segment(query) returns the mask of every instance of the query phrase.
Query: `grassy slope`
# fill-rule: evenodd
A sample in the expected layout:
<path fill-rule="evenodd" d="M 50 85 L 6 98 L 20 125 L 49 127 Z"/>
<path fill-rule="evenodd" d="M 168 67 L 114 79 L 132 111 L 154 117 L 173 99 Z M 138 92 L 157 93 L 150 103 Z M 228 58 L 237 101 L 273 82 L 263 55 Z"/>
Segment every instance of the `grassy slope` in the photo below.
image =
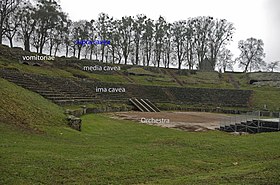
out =
<path fill-rule="evenodd" d="M 82 133 L 63 127 L 48 127 L 48 134 L 29 134 L 23 133 L 6 125 L 0 124 L 0 159 L 0 184 L 118 184 L 245 184 L 277 184 L 280 180 L 280 147 L 279 133 L 268 133 L 240 136 L 235 136 L 216 131 L 200 133 L 186 132 L 138 124 L 128 121 L 113 120 L 104 115 L 96 114 L 83 116 L 83 124 Z"/>
<path fill-rule="evenodd" d="M 6 63 L 2 60 L 0 60 L 0 68 L 8 68 L 17 69 L 23 72 L 28 73 L 43 75 L 45 75 L 55 77 L 65 77 L 63 78 L 73 77 L 73 74 L 61 69 L 48 67 L 43 67 L 33 66 L 25 65 L 14 63 Z"/>
<path fill-rule="evenodd" d="M 5 80 L 0 77 L 0 112 L 1 116 L 0 118 L 0 122 L 10 124 L 16 124 L 21 127 L 28 128 L 39 128 L 48 125 L 48 126 L 55 125 L 61 125 L 65 124 L 65 116 L 63 112 L 63 109 L 47 100 L 35 93 L 27 90 Z"/>
<path fill-rule="evenodd" d="M 153 184 L 277 184 L 280 180 L 279 176 L 280 170 L 280 146 L 279 133 L 267 133 L 243 136 L 234 136 L 217 131 L 201 133 L 192 133 L 138 124 L 128 121 L 113 120 L 101 114 L 82 116 L 83 122 L 82 132 L 75 131 L 67 127 L 63 121 L 64 115 L 62 109 L 39 96 L 4 80 L 0 79 L 1 106 L 0 135 L 0 184 L 127 184 L 140 183 Z M 22 132 L 22 125 L 26 128 L 38 128 L 46 132 L 39 134 L 29 132 Z"/>
<path fill-rule="evenodd" d="M 280 111 L 280 90 L 275 88 L 267 88 L 264 87 L 260 88 L 254 88 L 253 101 L 253 107 L 257 110 L 263 109 L 264 107 L 264 105 L 266 105 L 268 110 Z"/>
<path fill-rule="evenodd" d="M 240 88 L 243 89 L 248 90 L 252 90 L 254 91 L 252 99 L 252 104 L 254 109 L 257 110 L 262 110 L 265 104 L 266 105 L 268 110 L 276 111 L 280 111 L 280 89 L 278 88 L 266 86 L 261 87 L 257 87 L 252 85 L 248 85 L 248 83 L 249 79 L 248 74 L 236 74 L 234 75 L 236 82 L 237 80 L 240 85 Z"/>
<path fill-rule="evenodd" d="M 167 74 L 159 73 L 148 70 L 141 68 L 137 68 L 130 66 L 123 66 L 123 69 L 118 73 L 107 74 L 97 73 L 90 73 L 77 69 L 72 68 L 68 66 L 64 68 L 40 67 L 21 65 L 15 61 L 11 62 L 9 60 L 0 57 L 0 68 L 4 67 L 7 68 L 16 68 L 24 72 L 30 73 L 41 74 L 50 76 L 73 77 L 76 75 L 80 75 L 97 80 L 102 82 L 117 83 L 132 83 L 145 85 L 160 86 L 180 86 L 173 77 Z M 240 89 L 254 90 L 252 101 L 252 105 L 254 110 L 259 110 L 263 108 L 266 103 L 268 110 L 273 111 L 280 111 L 280 97 L 279 99 L 280 93 L 279 88 L 266 87 L 262 87 L 258 88 L 248 84 L 249 78 L 247 74 L 244 74 L 231 74 L 234 80 L 240 85 Z M 229 78 L 229 74 L 222 74 L 221 76 L 216 72 L 196 72 L 196 74 L 179 75 L 177 74 L 176 76 L 180 81 L 184 83 L 184 87 L 205 88 L 220 88 L 233 89 L 234 85 L 230 82 Z M 145 74 L 149 74 L 149 76 L 141 76 L 129 75 L 125 77 L 125 73 L 132 70 L 135 73 Z M 129 77 L 132 80 L 128 80 Z"/>

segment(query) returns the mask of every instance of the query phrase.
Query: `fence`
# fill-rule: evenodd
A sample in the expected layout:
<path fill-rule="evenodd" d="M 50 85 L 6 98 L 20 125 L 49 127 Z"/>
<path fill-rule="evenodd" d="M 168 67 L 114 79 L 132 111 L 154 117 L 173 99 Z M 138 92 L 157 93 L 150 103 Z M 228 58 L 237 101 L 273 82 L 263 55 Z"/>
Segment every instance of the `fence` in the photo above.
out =
<path fill-rule="evenodd" d="M 226 131 L 229 132 L 243 132 L 256 133 L 263 132 L 280 131 L 280 115 L 279 113 L 279 118 L 269 119 L 263 114 L 262 115 L 260 111 L 257 111 L 253 112 L 249 112 L 244 114 L 232 116 L 222 119 L 220 125 L 220 130 Z"/>

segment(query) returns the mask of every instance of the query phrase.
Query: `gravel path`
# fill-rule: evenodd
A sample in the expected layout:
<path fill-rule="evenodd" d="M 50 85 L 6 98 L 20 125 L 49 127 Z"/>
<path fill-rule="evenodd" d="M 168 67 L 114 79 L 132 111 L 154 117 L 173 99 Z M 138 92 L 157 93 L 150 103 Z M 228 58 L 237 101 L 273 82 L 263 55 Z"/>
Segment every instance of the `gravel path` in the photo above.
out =
<path fill-rule="evenodd" d="M 222 120 L 229 118 L 227 115 L 213 113 L 197 112 L 155 112 L 157 113 L 151 112 L 117 112 L 115 113 L 108 113 L 112 118 L 126 120 L 132 120 L 140 123 L 159 126 L 163 127 L 172 128 L 189 131 L 202 131 L 213 130 L 219 127 Z"/>

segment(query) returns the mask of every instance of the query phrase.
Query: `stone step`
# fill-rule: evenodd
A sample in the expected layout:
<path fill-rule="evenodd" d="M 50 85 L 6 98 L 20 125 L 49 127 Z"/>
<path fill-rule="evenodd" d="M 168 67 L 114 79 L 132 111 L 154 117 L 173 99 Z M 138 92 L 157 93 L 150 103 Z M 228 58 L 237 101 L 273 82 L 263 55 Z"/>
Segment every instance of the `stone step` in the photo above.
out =
<path fill-rule="evenodd" d="M 42 94 L 40 95 L 48 99 L 54 99 L 63 98 L 61 99 L 65 98 L 69 98 L 68 97 L 62 94 L 52 95 L 51 96 L 47 95 L 42 95 Z"/>
<path fill-rule="evenodd" d="M 25 87 L 25 88 L 35 92 L 40 93 L 43 91 L 49 90 L 51 92 L 58 92 L 51 89 L 39 87 L 35 88 L 37 87 Z"/>
<path fill-rule="evenodd" d="M 29 89 L 35 89 L 33 90 L 43 89 L 47 89 L 45 87 L 41 87 L 41 86 L 37 84 L 29 85 L 31 84 L 26 84 L 16 83 L 16 84 Z"/>
<path fill-rule="evenodd" d="M 67 100 L 92 100 L 97 98 L 93 97 L 90 98 L 86 97 L 72 97 L 62 96 L 59 96 L 55 97 L 47 97 L 47 99 L 54 100 L 62 100 L 60 99 Z"/>
<path fill-rule="evenodd" d="M 93 103 L 99 101 L 97 100 L 80 99 L 76 99 L 74 100 L 53 100 L 53 102 L 61 105 L 69 104 L 78 103 Z"/>
<path fill-rule="evenodd" d="M 41 93 L 39 94 L 45 97 L 51 97 L 56 96 L 54 97 L 62 96 L 66 96 L 64 94 L 56 93 Z"/>
<path fill-rule="evenodd" d="M 87 96 L 96 96 L 96 94 L 95 93 L 91 93 L 77 92 L 78 91 L 74 92 L 71 92 L 59 91 L 59 93 L 66 94 L 70 96 L 80 95 Z"/>
<path fill-rule="evenodd" d="M 44 89 L 42 90 L 39 89 L 35 91 L 40 94 L 49 93 L 56 93 L 56 91 L 48 90 Z"/>
<path fill-rule="evenodd" d="M 20 80 L 25 79 L 30 80 L 32 79 L 27 78 L 24 76 L 11 76 L 13 75 L 9 76 L 7 75 L 3 75 L 2 74 L 3 78 L 16 80 Z"/>
<path fill-rule="evenodd" d="M 24 80 L 24 79 L 19 80 L 8 78 L 3 78 L 11 82 L 18 84 L 25 84 L 23 85 L 27 84 L 25 85 L 34 84 L 39 84 L 33 81 Z"/>
<path fill-rule="evenodd" d="M 56 97 L 46 97 L 47 99 L 54 100 L 71 100 L 74 98 L 63 96 L 58 96 Z"/>

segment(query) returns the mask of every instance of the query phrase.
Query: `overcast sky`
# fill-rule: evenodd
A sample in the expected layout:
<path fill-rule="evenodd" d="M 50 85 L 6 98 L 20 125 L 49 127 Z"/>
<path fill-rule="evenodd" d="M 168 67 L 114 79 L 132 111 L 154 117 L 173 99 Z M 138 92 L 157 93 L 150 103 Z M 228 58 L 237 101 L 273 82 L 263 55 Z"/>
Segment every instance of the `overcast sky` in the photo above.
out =
<path fill-rule="evenodd" d="M 165 0 L 60 0 L 60 3 L 63 10 L 68 13 L 70 18 L 75 21 L 83 19 L 89 20 L 92 19 L 96 19 L 101 12 L 107 13 L 115 18 L 120 18 L 123 16 L 133 16 L 142 13 L 155 20 L 161 15 L 169 22 L 188 19 L 189 17 L 202 16 L 212 16 L 216 18 L 224 18 L 233 23 L 236 29 L 234 36 L 234 41 L 229 47 L 235 55 L 235 58 L 239 53 L 237 46 L 238 40 L 244 40 L 250 37 L 264 40 L 264 47 L 266 55 L 266 61 L 268 62 L 280 60 L 280 0 L 173 0 L 169 1 Z"/>

